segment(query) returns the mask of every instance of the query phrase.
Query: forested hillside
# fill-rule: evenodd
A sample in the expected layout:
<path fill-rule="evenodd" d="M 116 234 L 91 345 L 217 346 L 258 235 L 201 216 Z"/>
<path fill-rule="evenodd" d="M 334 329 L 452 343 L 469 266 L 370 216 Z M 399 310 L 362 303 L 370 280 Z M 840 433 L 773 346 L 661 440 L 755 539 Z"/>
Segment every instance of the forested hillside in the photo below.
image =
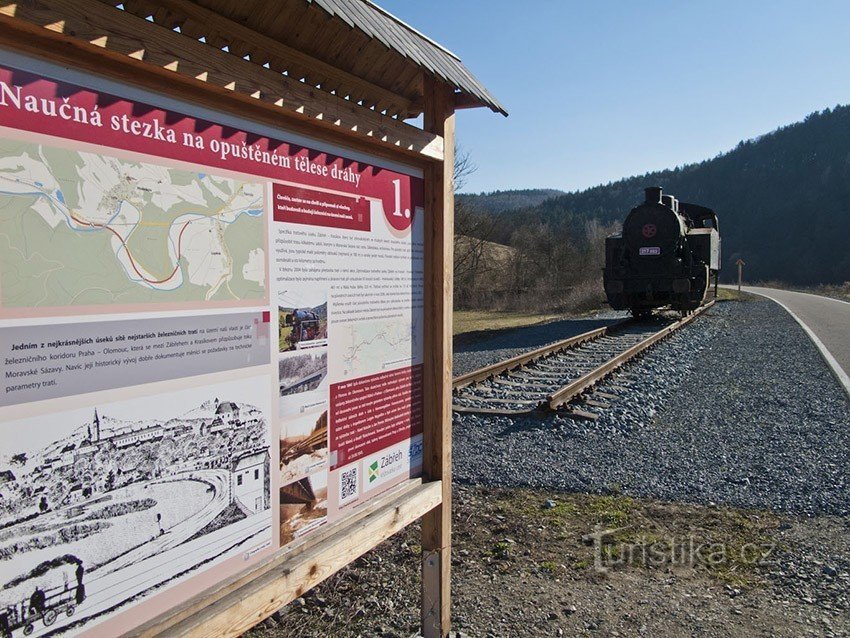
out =
<path fill-rule="evenodd" d="M 497 213 L 513 209 L 535 206 L 548 199 L 565 194 L 564 191 L 553 189 L 525 189 L 523 190 L 515 190 L 495 191 L 487 193 L 473 194 L 457 194 L 457 201 L 488 212 Z"/>
<path fill-rule="evenodd" d="M 600 303 L 604 237 L 619 225 L 629 210 L 643 199 L 643 187 L 657 184 L 679 199 L 715 208 L 719 216 L 723 248 L 723 280 L 735 278 L 735 260 L 744 258 L 747 280 L 781 280 L 795 285 L 836 284 L 850 279 L 850 106 L 843 106 L 813 114 L 802 121 L 740 144 L 727 153 L 700 163 L 625 179 L 579 192 L 561 194 L 530 204 L 529 199 L 545 197 L 547 191 L 504 191 L 487 194 L 457 196 L 456 233 L 465 239 L 455 246 L 456 307 L 526 310 L 581 310 Z M 509 259 L 492 264 L 484 247 L 501 244 L 510 248 Z M 525 202 L 509 209 L 509 203 Z"/>
<path fill-rule="evenodd" d="M 517 228 L 536 229 L 536 233 L 549 232 L 571 238 L 583 234 L 585 222 L 592 219 L 605 226 L 622 221 L 628 210 L 642 199 L 644 186 L 658 185 L 681 200 L 712 207 L 718 212 L 723 245 L 724 279 L 731 280 L 738 256 L 745 260 L 747 279 L 776 279 L 796 284 L 840 283 L 850 278 L 850 106 L 842 106 L 809 115 L 805 120 L 742 143 L 729 152 L 701 163 L 629 178 L 590 189 L 550 198 L 539 204 L 503 213 L 487 240 L 512 245 Z M 466 201 L 469 205 L 485 209 L 486 202 Z"/>

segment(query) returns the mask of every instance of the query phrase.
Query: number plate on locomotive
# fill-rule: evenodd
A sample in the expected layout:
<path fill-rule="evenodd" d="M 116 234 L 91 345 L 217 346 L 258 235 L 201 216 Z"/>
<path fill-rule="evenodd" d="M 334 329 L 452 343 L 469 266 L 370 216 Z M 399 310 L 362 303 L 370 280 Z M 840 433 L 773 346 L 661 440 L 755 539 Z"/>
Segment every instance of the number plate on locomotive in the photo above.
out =
<path fill-rule="evenodd" d="M 660 255 L 661 251 L 660 247 L 639 247 L 639 255 L 643 256 L 648 255 Z"/>

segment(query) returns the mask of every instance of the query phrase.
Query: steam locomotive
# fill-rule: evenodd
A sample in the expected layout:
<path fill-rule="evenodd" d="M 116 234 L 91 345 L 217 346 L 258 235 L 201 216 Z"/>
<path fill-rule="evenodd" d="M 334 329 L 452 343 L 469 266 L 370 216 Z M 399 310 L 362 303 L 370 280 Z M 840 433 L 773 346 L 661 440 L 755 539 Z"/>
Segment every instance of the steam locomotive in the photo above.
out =
<path fill-rule="evenodd" d="M 78 606 L 86 600 L 86 590 L 83 582 L 85 571 L 82 561 L 72 554 L 66 554 L 39 564 L 28 573 L 9 582 L 3 591 L 8 604 L 0 608 L 0 638 L 14 638 L 19 628 L 22 635 L 28 636 L 35 631 L 38 621 L 46 628 L 54 624 L 63 613 L 68 619 L 74 614 Z M 28 597 L 22 592 L 32 592 Z"/>
<path fill-rule="evenodd" d="M 634 316 L 645 316 L 655 309 L 668 306 L 685 314 L 698 308 L 706 299 L 713 278 L 716 295 L 718 274 L 720 267 L 720 239 L 717 214 L 709 208 L 680 201 L 670 195 L 664 195 L 660 187 L 645 188 L 645 201 L 632 209 L 624 221 L 622 232 L 606 238 L 606 260 L 603 277 L 606 296 L 612 308 L 619 310 L 630 310 Z"/>
<path fill-rule="evenodd" d="M 291 333 L 284 338 L 288 344 L 288 349 L 293 350 L 302 348 L 308 342 L 318 339 L 327 339 L 327 329 L 322 327 L 322 323 L 317 312 L 310 309 L 294 309 L 291 313 L 287 313 L 284 318 L 284 325 L 291 328 Z"/>

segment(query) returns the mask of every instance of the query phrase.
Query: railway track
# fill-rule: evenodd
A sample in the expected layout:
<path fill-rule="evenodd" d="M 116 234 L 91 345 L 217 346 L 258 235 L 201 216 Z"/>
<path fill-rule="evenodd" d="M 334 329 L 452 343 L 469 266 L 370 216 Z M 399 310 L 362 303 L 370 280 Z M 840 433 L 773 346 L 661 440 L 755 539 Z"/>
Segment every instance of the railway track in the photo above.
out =
<path fill-rule="evenodd" d="M 560 410 L 579 418 L 596 419 L 598 415 L 582 408 L 606 408 L 608 401 L 617 398 L 617 386 L 608 387 L 606 391 L 589 392 L 620 367 L 669 335 L 688 324 L 713 305 L 712 301 L 685 317 L 676 320 L 660 315 L 646 321 L 626 320 L 563 340 L 455 378 L 453 382 L 453 410 L 457 412 L 509 415 L 524 414 L 544 410 Z"/>

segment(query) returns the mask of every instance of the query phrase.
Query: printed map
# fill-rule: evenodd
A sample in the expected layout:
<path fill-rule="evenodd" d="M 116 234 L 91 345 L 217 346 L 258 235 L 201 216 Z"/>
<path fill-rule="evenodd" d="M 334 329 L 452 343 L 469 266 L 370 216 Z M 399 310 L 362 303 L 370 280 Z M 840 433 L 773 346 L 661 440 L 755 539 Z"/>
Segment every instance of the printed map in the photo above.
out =
<path fill-rule="evenodd" d="M 346 324 L 339 327 L 339 351 L 341 355 L 343 377 L 363 376 L 418 363 L 422 334 L 417 322 L 398 320 L 379 321 Z"/>
<path fill-rule="evenodd" d="M 6 309 L 110 304 L 249 300 L 265 298 L 264 191 L 262 184 L 33 143 L 0 139 L 0 306 Z"/>

